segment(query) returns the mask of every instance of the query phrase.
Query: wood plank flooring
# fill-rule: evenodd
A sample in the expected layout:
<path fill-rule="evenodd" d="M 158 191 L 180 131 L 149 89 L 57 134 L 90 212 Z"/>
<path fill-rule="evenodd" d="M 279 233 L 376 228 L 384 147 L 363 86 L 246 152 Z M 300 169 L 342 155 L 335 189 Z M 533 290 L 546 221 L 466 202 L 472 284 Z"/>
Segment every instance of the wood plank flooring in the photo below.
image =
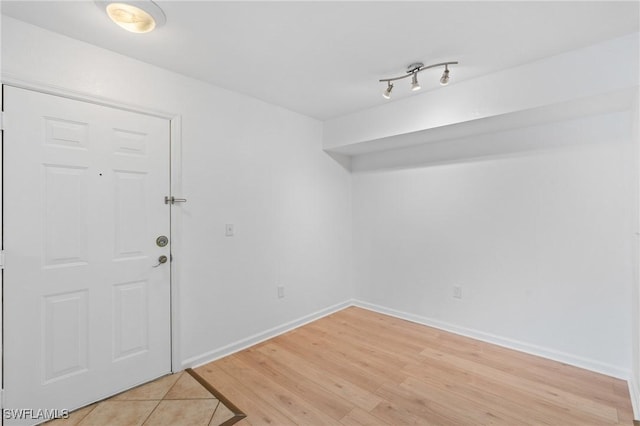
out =
<path fill-rule="evenodd" d="M 199 374 L 248 415 L 238 425 L 542 425 L 633 425 L 633 415 L 626 382 L 571 366 L 500 347 L 355 307 L 351 307 L 230 356 L 197 368 Z"/>

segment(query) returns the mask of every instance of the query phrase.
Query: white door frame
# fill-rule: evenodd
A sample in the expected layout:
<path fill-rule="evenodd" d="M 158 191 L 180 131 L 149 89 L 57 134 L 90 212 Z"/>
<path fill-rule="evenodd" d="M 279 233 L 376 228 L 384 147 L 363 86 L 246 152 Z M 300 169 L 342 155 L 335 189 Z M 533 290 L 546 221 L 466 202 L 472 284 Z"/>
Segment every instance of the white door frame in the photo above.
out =
<path fill-rule="evenodd" d="M 128 104 L 112 99 L 70 90 L 40 82 L 25 80 L 13 75 L 2 74 L 1 84 L 90 103 L 166 119 L 170 122 L 170 195 L 183 198 L 182 187 L 182 118 L 180 114 L 158 110 L 148 107 Z M 174 207 L 170 205 L 170 231 L 172 260 L 170 271 L 170 308 L 171 328 L 170 332 L 171 340 L 171 372 L 181 371 L 182 367 L 180 352 L 180 344 L 181 340 L 179 322 L 179 275 L 180 255 L 182 251 L 182 212 L 180 206 Z M 2 323 L 5 315 L 0 315 L 0 351 L 3 355 L 2 340 Z M 0 210 L 2 207 L 2 173 L 0 173 Z M 0 395 L 0 402 L 3 406 L 3 395 Z M 0 285 L 2 285 L 2 278 L 0 274 Z M 0 372 L 0 381 L 2 376 Z"/>

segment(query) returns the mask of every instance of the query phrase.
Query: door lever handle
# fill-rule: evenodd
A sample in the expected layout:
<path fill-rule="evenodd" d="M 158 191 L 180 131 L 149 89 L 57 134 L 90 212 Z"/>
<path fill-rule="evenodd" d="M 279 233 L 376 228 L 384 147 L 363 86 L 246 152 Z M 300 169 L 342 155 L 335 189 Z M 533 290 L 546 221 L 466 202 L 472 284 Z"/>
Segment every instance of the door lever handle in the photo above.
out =
<path fill-rule="evenodd" d="M 165 196 L 164 199 L 165 204 L 185 203 L 187 202 L 187 199 L 185 198 L 176 198 L 173 196 Z"/>
<path fill-rule="evenodd" d="M 166 257 L 168 256 L 162 255 L 158 257 L 158 264 L 154 265 L 153 268 L 156 268 L 163 264 L 167 262 L 168 258 Z"/>

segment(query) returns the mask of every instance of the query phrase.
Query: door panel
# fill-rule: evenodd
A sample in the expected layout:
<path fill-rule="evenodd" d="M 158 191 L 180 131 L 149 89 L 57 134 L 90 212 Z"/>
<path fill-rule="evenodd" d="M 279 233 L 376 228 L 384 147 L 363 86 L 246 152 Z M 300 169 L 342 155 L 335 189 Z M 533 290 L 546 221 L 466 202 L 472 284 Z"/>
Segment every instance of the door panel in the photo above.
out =
<path fill-rule="evenodd" d="M 87 168 L 73 167 L 54 165 L 44 165 L 43 171 L 44 203 L 42 211 L 44 224 L 44 267 L 55 267 L 72 266 L 87 263 L 87 245 L 88 241 L 87 222 L 88 187 Z"/>
<path fill-rule="evenodd" d="M 43 349 L 44 363 L 44 383 L 47 384 L 75 374 L 86 372 L 88 368 L 88 317 L 87 290 L 43 297 L 42 316 L 44 320 L 41 345 Z"/>
<path fill-rule="evenodd" d="M 4 87 L 5 122 L 3 166 L 4 170 L 4 243 L 6 268 L 4 272 L 4 363 L 6 408 L 44 408 L 73 409 L 170 372 L 170 263 L 155 266 L 160 255 L 170 256 L 169 246 L 161 248 L 154 243 L 157 235 L 170 235 L 169 206 L 164 204 L 164 196 L 169 194 L 169 122 L 163 119 L 12 87 Z"/>
<path fill-rule="evenodd" d="M 115 220 L 116 258 L 123 259 L 143 255 L 148 232 L 146 228 L 145 201 L 145 189 L 147 176 L 146 173 L 123 171 L 115 171 L 115 201 L 116 215 Z"/>
<path fill-rule="evenodd" d="M 114 313 L 113 318 L 114 340 L 113 344 L 115 361 L 131 356 L 142 353 L 148 349 L 148 326 L 147 322 L 148 314 L 147 302 L 148 300 L 147 291 L 148 281 L 139 281 L 130 283 L 116 284 L 114 287 Z"/>

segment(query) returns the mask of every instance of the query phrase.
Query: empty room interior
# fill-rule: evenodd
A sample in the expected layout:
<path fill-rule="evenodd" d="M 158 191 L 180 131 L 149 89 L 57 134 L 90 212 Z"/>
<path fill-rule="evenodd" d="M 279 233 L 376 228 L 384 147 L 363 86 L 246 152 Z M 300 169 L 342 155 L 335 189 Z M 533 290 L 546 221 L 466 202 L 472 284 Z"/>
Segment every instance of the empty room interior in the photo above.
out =
<path fill-rule="evenodd" d="M 2 318 L 2 421 L 4 425 L 192 425 L 577 425 L 634 424 L 640 417 L 640 2 L 636 1 L 129 1 L 2 1 L 0 66 L 2 83 Z"/>

